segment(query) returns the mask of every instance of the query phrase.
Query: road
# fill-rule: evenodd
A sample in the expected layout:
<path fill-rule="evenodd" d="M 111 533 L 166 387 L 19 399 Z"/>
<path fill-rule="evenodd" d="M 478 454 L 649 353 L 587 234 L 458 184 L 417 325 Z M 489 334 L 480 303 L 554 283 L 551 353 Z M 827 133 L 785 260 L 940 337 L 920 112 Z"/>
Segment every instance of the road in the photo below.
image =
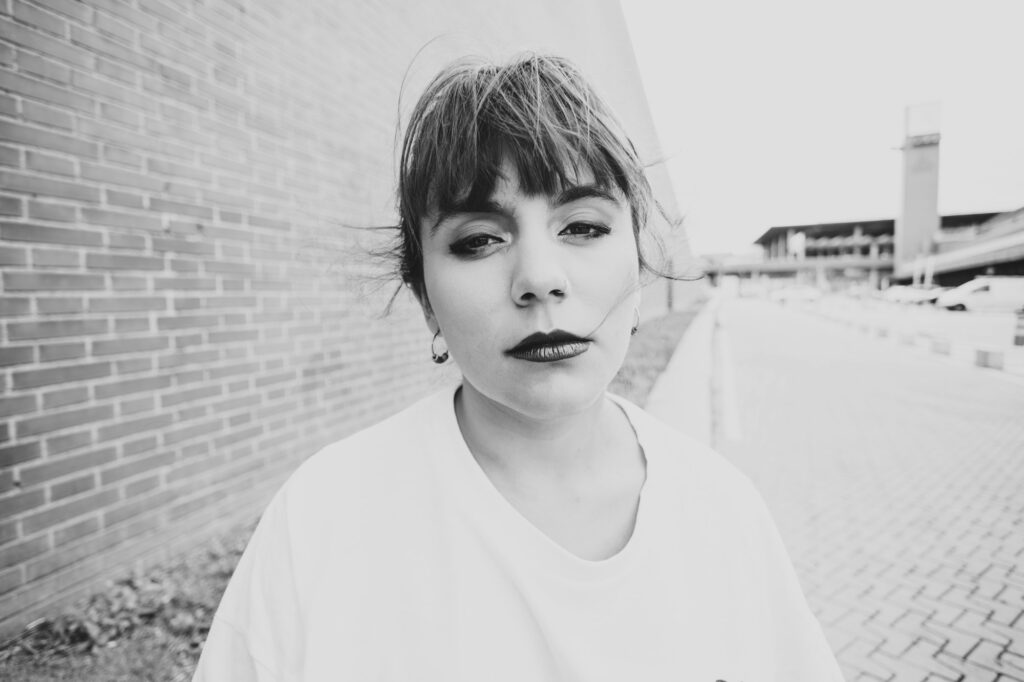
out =
<path fill-rule="evenodd" d="M 715 446 L 751 477 L 771 507 L 811 603 L 823 625 L 848 680 L 1024 682 L 1024 377 L 954 363 L 943 357 L 869 336 L 811 313 L 764 301 L 724 300 L 719 312 L 715 357 Z"/>

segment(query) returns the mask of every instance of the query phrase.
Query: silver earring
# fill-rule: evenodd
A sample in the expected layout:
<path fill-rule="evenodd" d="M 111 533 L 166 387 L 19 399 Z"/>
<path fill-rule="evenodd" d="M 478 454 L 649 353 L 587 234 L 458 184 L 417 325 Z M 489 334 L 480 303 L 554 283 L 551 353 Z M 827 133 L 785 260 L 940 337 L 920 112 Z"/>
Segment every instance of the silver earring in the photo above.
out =
<path fill-rule="evenodd" d="M 440 330 L 438 330 L 433 337 L 431 344 L 431 351 L 433 362 L 437 364 L 443 364 L 448 360 L 449 354 L 445 343 L 443 337 L 440 336 Z M 439 339 L 445 347 L 441 352 L 438 352 L 436 345 Z"/>
<path fill-rule="evenodd" d="M 640 317 L 638 308 L 634 308 L 634 323 L 630 331 L 631 335 L 636 335 L 638 331 L 640 323 Z"/>

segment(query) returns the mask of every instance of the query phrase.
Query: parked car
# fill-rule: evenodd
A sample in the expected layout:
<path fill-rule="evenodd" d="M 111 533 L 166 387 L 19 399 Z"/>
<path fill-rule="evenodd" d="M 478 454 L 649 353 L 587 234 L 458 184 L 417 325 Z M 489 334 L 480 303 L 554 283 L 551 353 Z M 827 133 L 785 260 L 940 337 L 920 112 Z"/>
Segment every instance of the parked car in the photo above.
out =
<path fill-rule="evenodd" d="M 901 285 L 894 285 L 885 290 L 882 295 L 883 299 L 891 302 L 917 304 L 933 303 L 949 288 L 943 287 L 916 287 Z"/>
<path fill-rule="evenodd" d="M 936 305 L 952 310 L 962 310 L 996 312 L 1015 312 L 1024 308 L 1024 277 L 1006 276 L 981 276 L 942 294 L 937 300 Z"/>
<path fill-rule="evenodd" d="M 807 285 L 793 285 L 779 288 L 772 290 L 769 295 L 770 300 L 778 302 L 799 301 L 818 301 L 822 296 L 822 291 L 816 287 Z"/>

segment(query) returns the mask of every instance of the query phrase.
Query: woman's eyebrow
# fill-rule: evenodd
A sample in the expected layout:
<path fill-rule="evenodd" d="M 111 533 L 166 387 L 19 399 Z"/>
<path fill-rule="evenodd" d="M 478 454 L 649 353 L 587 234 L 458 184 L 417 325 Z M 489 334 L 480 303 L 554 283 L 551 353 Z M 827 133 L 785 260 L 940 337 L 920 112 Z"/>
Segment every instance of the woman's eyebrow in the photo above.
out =
<path fill-rule="evenodd" d="M 430 230 L 433 235 L 443 222 L 457 215 L 473 213 L 494 214 L 509 216 L 513 212 L 492 198 L 484 199 L 466 198 L 438 211 L 437 218 Z"/>
<path fill-rule="evenodd" d="M 598 185 L 592 184 L 587 184 L 568 187 L 557 195 L 553 203 L 554 206 L 561 206 L 568 203 L 582 199 L 589 198 L 597 198 L 617 203 L 618 199 L 608 190 Z"/>

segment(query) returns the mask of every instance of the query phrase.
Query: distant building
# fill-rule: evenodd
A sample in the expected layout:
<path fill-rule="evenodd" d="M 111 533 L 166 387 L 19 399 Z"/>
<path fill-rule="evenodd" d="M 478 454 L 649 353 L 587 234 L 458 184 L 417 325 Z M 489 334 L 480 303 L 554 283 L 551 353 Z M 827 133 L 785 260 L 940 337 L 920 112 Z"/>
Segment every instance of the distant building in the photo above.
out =
<path fill-rule="evenodd" d="M 906 109 L 901 211 L 898 219 L 889 219 L 770 227 L 755 243 L 763 249 L 760 257 L 706 256 L 705 269 L 713 283 L 725 275 L 762 284 L 812 284 L 824 289 L 883 288 L 891 282 L 955 286 L 981 275 L 1024 275 L 1024 208 L 1004 213 L 979 213 L 938 216 L 939 156 L 939 105 L 930 102 Z"/>
<path fill-rule="evenodd" d="M 757 257 L 713 256 L 706 258 L 705 268 L 713 282 L 723 274 L 780 284 L 787 283 L 812 284 L 830 289 L 841 289 L 858 286 L 876 289 L 895 279 L 896 220 L 892 219 L 871 220 L 771 227 L 754 242 L 763 252 Z M 918 260 L 922 278 L 928 258 L 944 263 L 942 277 L 954 277 L 962 258 L 956 255 L 969 246 L 975 249 L 984 240 L 998 248 L 1009 235 L 1020 248 L 1017 260 L 1024 260 L 1024 209 L 1007 214 L 983 213 L 949 215 L 940 217 L 940 229 L 927 248 L 930 254 Z M 999 255 L 993 253 L 992 258 L 970 259 L 969 264 L 984 261 L 982 268 L 987 268 Z M 934 272 L 937 277 L 941 272 L 936 264 Z"/>

